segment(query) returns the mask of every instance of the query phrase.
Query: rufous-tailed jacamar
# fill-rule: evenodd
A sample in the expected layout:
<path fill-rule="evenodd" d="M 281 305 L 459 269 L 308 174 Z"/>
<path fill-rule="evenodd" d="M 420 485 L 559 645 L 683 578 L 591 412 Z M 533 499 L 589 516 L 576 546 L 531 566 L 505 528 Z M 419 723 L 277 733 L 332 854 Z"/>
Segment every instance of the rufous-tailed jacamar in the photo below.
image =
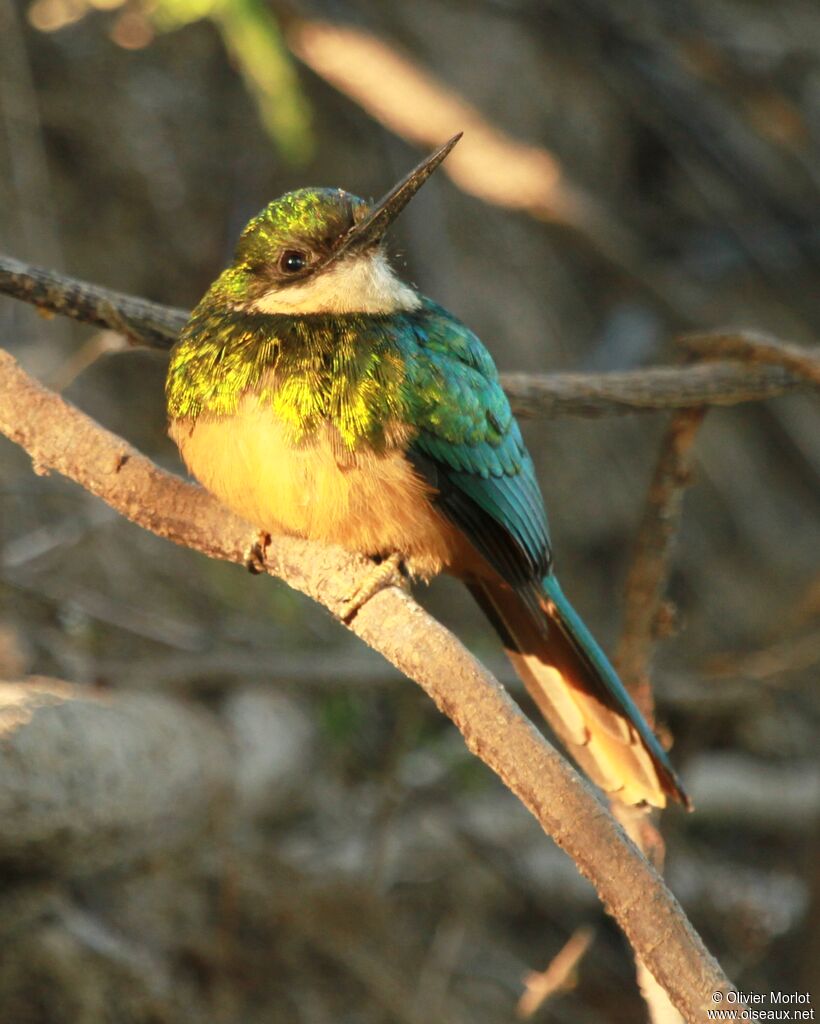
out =
<path fill-rule="evenodd" d="M 595 783 L 625 802 L 664 806 L 667 796 L 687 801 L 668 759 L 596 641 L 563 594 L 554 572 L 546 517 L 533 466 L 491 358 L 481 341 L 451 314 L 394 275 L 382 243 L 389 225 L 458 141 L 458 135 L 425 160 L 374 206 L 340 189 L 307 188 L 283 195 L 250 221 L 240 237 L 233 261 L 200 300 L 172 353 L 166 389 L 172 434 L 189 469 L 208 490 L 258 528 L 336 544 L 371 557 L 399 556 L 413 574 L 427 578 L 443 570 L 463 579 L 500 635 L 514 665 L 534 699 Z"/>

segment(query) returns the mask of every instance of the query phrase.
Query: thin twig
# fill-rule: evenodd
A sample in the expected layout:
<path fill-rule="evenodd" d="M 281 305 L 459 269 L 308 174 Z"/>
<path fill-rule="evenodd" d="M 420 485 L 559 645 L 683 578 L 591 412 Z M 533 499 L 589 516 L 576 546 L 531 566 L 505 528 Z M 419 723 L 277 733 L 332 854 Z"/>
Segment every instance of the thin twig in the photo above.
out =
<path fill-rule="evenodd" d="M 391 587 L 379 592 L 363 605 L 348 627 L 421 686 L 460 730 L 469 749 L 491 767 L 591 881 L 630 942 L 689 1022 L 701 1024 L 716 990 L 728 991 L 731 986 L 661 879 L 574 770 L 541 736 L 490 673 L 439 623 L 418 607 L 404 591 Z M 164 472 L 131 447 L 25 374 L 8 354 L 0 353 L 0 430 L 26 450 L 40 470 L 54 469 L 73 480 L 134 522 L 163 537 L 213 557 L 241 563 L 256 532 L 200 489 Z M 276 537 L 266 551 L 265 568 L 339 615 L 349 594 L 358 590 L 370 568 L 363 559 L 293 538 Z"/>
<path fill-rule="evenodd" d="M 537 1012 L 549 998 L 572 987 L 579 964 L 590 947 L 595 936 L 595 930 L 589 926 L 583 926 L 577 929 L 544 971 L 530 972 L 524 979 L 525 990 L 517 1004 L 517 1015 L 522 1018 L 528 1018 Z"/>
<path fill-rule="evenodd" d="M 780 366 L 793 373 L 798 374 L 816 385 L 820 385 L 820 347 L 807 347 L 785 342 L 763 333 L 748 331 L 693 333 L 682 337 L 679 342 L 686 350 L 698 356 L 712 358 L 730 358 L 754 365 Z"/>
<path fill-rule="evenodd" d="M 729 362 L 690 366 L 649 368 L 630 372 L 599 374 L 502 374 L 502 381 L 517 416 L 554 418 L 563 415 L 589 417 L 712 405 L 728 405 L 773 397 L 812 386 L 798 368 Z M 186 310 L 161 305 L 136 297 L 119 293 L 0 255 L 0 292 L 33 304 L 42 310 L 114 330 L 126 336 L 130 343 L 165 350 L 171 347 L 189 315 Z M 730 337 L 723 332 L 714 337 Z"/>
<path fill-rule="evenodd" d="M 668 607 L 663 601 L 671 554 L 680 519 L 683 491 L 689 479 L 689 456 L 697 431 L 706 412 L 702 407 L 679 412 L 671 419 L 661 444 L 660 453 L 648 494 L 644 516 L 640 527 L 633 561 L 626 580 L 624 624 L 615 659 L 620 674 L 645 717 L 651 722 L 653 718 L 653 704 L 649 673 L 654 642 L 668 617 Z"/>

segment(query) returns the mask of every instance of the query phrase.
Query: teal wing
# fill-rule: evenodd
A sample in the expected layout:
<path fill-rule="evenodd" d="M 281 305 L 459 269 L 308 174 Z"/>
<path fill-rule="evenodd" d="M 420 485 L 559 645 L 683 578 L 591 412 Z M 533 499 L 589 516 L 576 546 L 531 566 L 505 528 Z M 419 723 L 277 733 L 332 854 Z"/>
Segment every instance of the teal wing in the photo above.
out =
<path fill-rule="evenodd" d="M 565 736 L 591 751 L 584 764 L 598 764 L 601 780 L 630 786 L 631 800 L 646 799 L 662 807 L 664 791 L 688 802 L 664 752 L 596 641 L 564 596 L 551 570 L 551 551 L 545 511 L 530 458 L 489 354 L 475 335 L 440 308 L 427 303 L 415 321 L 414 340 L 406 350 L 406 404 L 418 432 L 408 455 L 437 490 L 436 504 L 488 560 L 514 592 L 478 580 L 470 587 L 507 645 L 519 660 L 514 663 L 541 707 L 544 698 L 552 711 L 550 720 L 563 723 Z M 574 740 L 580 715 L 584 739 Z M 644 747 L 645 755 L 635 754 L 635 747 Z M 557 684 L 555 666 L 564 682 Z M 566 708 L 576 709 L 566 719 Z M 652 764 L 658 781 L 652 782 Z"/>
<path fill-rule="evenodd" d="M 511 586 L 528 590 L 550 572 L 551 552 L 546 516 L 533 465 L 490 356 L 476 335 L 439 307 L 427 302 L 418 317 L 412 319 L 414 342 L 407 354 L 406 400 L 411 421 L 418 431 L 408 456 L 437 491 L 436 505 L 466 536 Z"/>

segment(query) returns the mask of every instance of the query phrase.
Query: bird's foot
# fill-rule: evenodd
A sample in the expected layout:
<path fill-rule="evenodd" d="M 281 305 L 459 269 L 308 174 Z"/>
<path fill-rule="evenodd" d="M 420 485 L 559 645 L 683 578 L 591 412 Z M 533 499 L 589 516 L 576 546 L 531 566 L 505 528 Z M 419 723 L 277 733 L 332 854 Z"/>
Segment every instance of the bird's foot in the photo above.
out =
<path fill-rule="evenodd" d="M 362 607 L 378 593 L 389 587 L 394 586 L 406 589 L 409 583 L 409 576 L 407 568 L 401 555 L 395 552 L 387 556 L 377 556 L 373 558 L 374 565 L 372 569 L 357 588 L 354 594 L 342 602 L 338 615 L 345 624 L 349 625 Z"/>
<path fill-rule="evenodd" d="M 250 573 L 256 575 L 266 573 L 265 561 L 267 548 L 271 540 L 270 534 L 263 530 L 259 530 L 257 534 L 244 553 L 244 563 L 246 568 Z"/>

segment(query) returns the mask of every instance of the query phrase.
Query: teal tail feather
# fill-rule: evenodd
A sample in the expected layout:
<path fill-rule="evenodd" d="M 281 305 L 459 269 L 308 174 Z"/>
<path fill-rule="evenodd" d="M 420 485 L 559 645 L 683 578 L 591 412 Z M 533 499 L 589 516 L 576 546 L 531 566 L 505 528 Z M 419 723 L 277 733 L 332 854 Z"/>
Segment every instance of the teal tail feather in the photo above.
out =
<path fill-rule="evenodd" d="M 691 809 L 691 804 L 664 751 L 604 653 L 563 592 L 556 578 L 549 574 L 536 594 L 523 595 L 500 581 L 482 580 L 471 586 L 474 596 L 499 632 L 510 659 L 542 713 L 581 766 L 604 791 L 627 804 L 645 803 L 662 808 L 669 796 Z"/>
<path fill-rule="evenodd" d="M 588 668 L 588 676 L 594 677 L 603 692 L 605 702 L 621 713 L 635 731 L 653 762 L 666 791 L 686 806 L 691 808 L 691 803 L 659 741 L 626 689 L 608 658 L 583 621 L 564 594 L 556 577 L 552 574 L 543 580 L 542 587 L 553 607 L 547 612 Z"/>

